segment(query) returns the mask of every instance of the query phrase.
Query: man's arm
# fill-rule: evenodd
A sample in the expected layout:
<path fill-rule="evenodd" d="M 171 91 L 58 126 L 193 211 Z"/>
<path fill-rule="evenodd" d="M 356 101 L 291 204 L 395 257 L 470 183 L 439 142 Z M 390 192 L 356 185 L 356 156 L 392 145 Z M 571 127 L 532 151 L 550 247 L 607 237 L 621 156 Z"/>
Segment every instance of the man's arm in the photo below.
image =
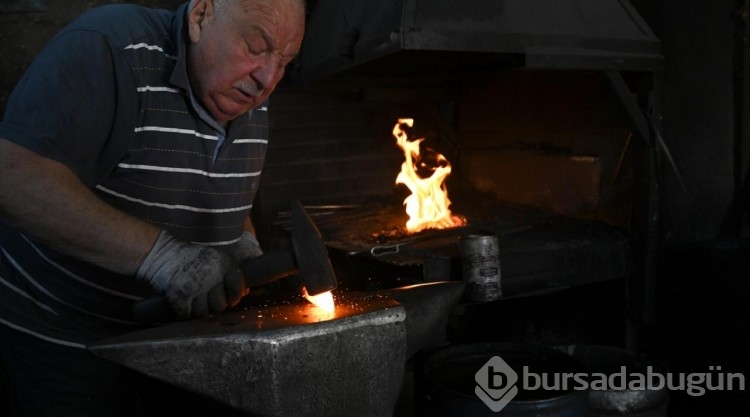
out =
<path fill-rule="evenodd" d="M 37 240 L 63 253 L 91 263 L 108 270 L 125 275 L 134 275 L 154 244 L 160 232 L 159 228 L 121 212 L 106 204 L 87 188 L 69 168 L 58 162 L 41 156 L 23 147 L 0 138 L 0 217 L 10 225 Z"/>
<path fill-rule="evenodd" d="M 69 168 L 58 162 L 41 156 L 23 147 L 0 138 L 0 217 L 10 225 L 37 240 L 63 253 L 117 273 L 135 276 L 150 283 L 169 302 L 180 317 L 202 316 L 222 311 L 229 306 L 236 305 L 247 292 L 239 273 L 230 256 L 214 249 L 179 241 L 157 227 L 119 211 L 105 203 L 89 190 Z"/>

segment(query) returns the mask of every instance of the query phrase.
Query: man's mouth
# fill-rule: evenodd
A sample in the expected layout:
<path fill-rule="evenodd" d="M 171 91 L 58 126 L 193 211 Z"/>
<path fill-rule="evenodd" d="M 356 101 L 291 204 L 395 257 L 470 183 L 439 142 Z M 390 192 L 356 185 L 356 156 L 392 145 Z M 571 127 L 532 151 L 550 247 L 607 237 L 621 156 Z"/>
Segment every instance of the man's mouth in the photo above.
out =
<path fill-rule="evenodd" d="M 249 104 L 253 102 L 255 98 L 254 96 L 246 92 L 239 88 L 236 88 L 237 92 L 238 90 L 239 101 L 245 104 Z"/>
<path fill-rule="evenodd" d="M 258 91 L 257 87 L 253 85 L 241 84 L 234 84 L 234 87 L 239 93 L 241 100 L 248 104 L 254 103 L 262 93 L 262 91 Z"/>

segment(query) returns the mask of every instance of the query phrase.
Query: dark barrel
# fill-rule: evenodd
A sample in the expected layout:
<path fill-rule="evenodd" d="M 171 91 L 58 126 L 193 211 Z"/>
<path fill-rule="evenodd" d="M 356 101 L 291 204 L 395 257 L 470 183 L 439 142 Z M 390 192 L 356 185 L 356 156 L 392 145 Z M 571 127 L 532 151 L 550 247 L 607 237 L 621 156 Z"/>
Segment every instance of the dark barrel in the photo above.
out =
<path fill-rule="evenodd" d="M 589 390 L 590 417 L 666 417 L 669 400 L 669 393 L 666 387 L 651 390 L 647 389 L 618 389 L 623 387 L 617 389 L 597 390 Z M 623 366 L 627 374 L 637 374 L 646 375 L 650 372 L 666 376 L 668 371 L 664 365 L 644 355 L 616 347 L 597 345 L 569 345 L 555 347 L 560 351 L 565 352 L 579 361 L 586 367 L 586 372 L 590 374 L 603 374 L 609 377 L 616 374 L 622 374 Z"/>
<path fill-rule="evenodd" d="M 420 416 L 451 417 L 465 416 L 482 417 L 512 416 L 517 417 L 534 416 L 567 417 L 588 416 L 588 392 L 584 390 L 575 390 L 570 387 L 566 390 L 524 389 L 522 378 L 523 367 L 527 367 L 528 371 L 537 375 L 559 373 L 577 373 L 584 372 L 584 366 L 571 356 L 559 351 L 548 348 L 496 343 L 457 345 L 441 349 L 430 355 L 424 360 L 421 374 L 423 389 L 419 391 L 421 398 L 417 402 Z M 495 357 L 501 358 L 517 375 L 518 379 L 514 385 L 517 390 L 508 403 L 499 411 L 491 409 L 478 395 L 477 372 L 489 363 L 495 365 L 491 372 L 493 389 L 511 381 L 499 374 L 506 373 L 501 363 L 496 361 Z M 514 392 L 508 389 L 508 395 Z"/>

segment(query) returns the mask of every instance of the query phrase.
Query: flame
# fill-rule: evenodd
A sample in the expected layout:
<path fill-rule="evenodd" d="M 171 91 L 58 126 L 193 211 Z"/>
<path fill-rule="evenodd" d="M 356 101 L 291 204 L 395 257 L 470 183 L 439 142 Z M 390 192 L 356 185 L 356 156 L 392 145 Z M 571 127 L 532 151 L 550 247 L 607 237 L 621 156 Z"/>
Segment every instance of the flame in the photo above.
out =
<path fill-rule="evenodd" d="M 451 165 L 441 153 L 435 153 L 436 162 L 429 164 L 420 157 L 420 145 L 424 138 L 409 141 L 406 133 L 401 126 L 413 127 L 413 119 L 399 119 L 393 130 L 393 134 L 397 141 L 398 146 L 404 151 L 405 160 L 396 179 L 396 184 L 405 184 L 412 193 L 404 201 L 409 219 L 406 224 L 407 231 L 414 233 L 427 229 L 442 229 L 460 226 L 466 223 L 460 217 L 453 216 L 449 208 L 450 202 L 444 180 L 451 172 Z M 430 177 L 424 178 L 417 173 L 419 168 L 432 171 Z"/>
<path fill-rule="evenodd" d="M 335 313 L 335 305 L 332 293 L 331 291 L 324 292 L 316 295 L 309 295 L 305 287 L 302 287 L 302 293 L 303 297 L 326 313 Z"/>

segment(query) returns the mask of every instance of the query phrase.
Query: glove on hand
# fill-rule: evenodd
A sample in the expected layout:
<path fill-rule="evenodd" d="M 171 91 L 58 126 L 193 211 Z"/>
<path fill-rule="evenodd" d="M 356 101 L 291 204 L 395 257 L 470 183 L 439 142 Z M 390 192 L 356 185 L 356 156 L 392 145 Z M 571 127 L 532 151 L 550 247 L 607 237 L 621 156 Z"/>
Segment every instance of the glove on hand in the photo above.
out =
<path fill-rule="evenodd" d="M 179 241 L 165 231 L 162 231 L 153 247 L 136 273 L 137 277 L 148 282 L 161 295 L 166 298 L 180 318 L 201 317 L 220 312 L 230 306 L 235 306 L 246 292 L 244 282 L 236 264 L 229 255 L 212 248 Z"/>
<path fill-rule="evenodd" d="M 221 249 L 225 252 L 229 254 L 240 264 L 244 261 L 261 256 L 263 252 L 254 234 L 245 230 L 238 241 Z"/>

